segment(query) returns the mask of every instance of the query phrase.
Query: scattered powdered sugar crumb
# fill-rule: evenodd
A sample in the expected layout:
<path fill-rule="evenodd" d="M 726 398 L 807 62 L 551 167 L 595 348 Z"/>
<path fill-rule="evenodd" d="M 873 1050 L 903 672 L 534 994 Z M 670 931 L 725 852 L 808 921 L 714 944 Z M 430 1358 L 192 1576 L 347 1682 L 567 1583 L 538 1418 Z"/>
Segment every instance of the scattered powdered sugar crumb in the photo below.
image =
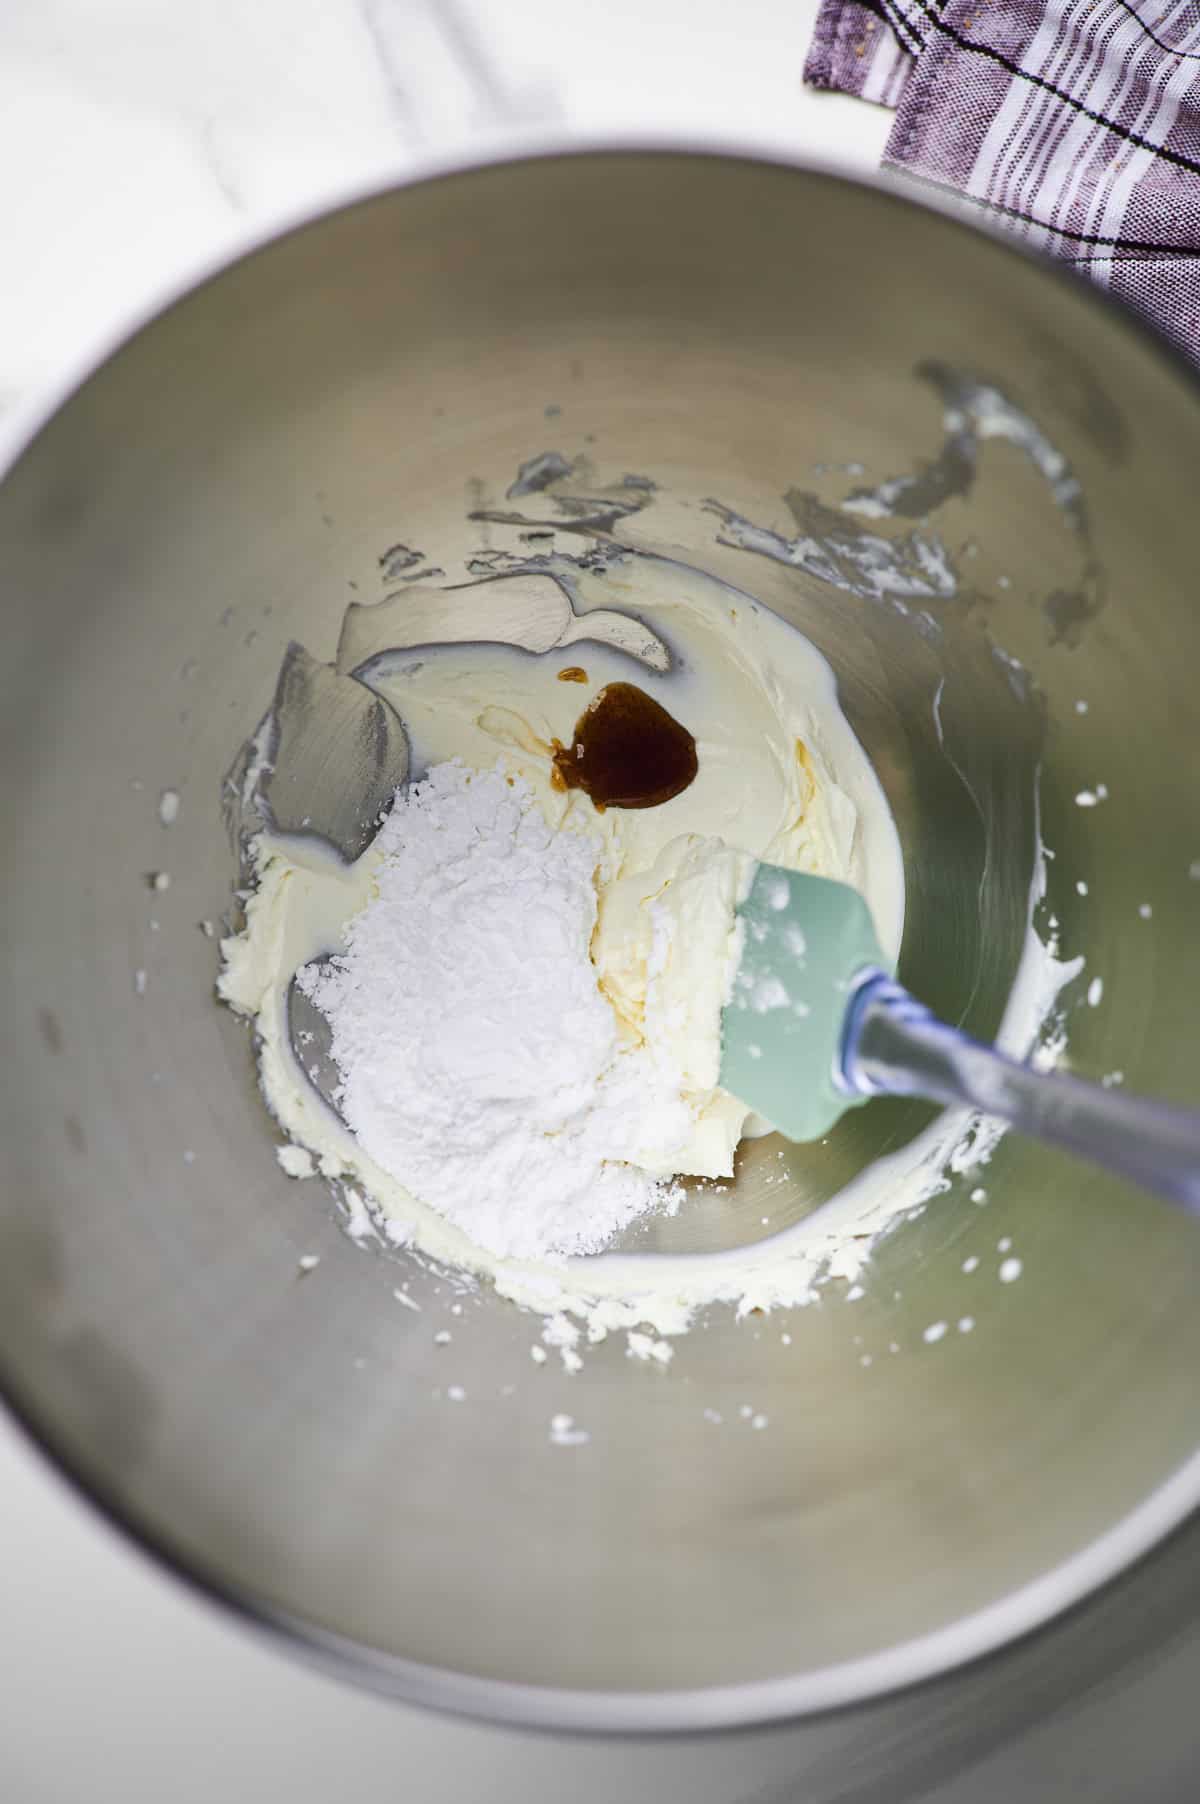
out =
<path fill-rule="evenodd" d="M 576 1347 L 581 1335 L 581 1329 L 564 1313 L 558 1312 L 548 1318 L 543 1329 L 542 1337 L 547 1346 L 555 1348 L 559 1351 L 563 1369 L 572 1376 L 582 1369 L 583 1361 Z"/>
<path fill-rule="evenodd" d="M 626 1357 L 633 1358 L 641 1362 L 653 1361 L 663 1366 L 669 1364 L 673 1357 L 673 1349 L 669 1342 L 640 1331 L 628 1331 L 626 1338 Z"/>
<path fill-rule="evenodd" d="M 1076 881 L 1075 887 L 1078 894 L 1082 897 L 1086 897 L 1089 893 L 1089 884 L 1084 880 L 1081 879 Z"/>
<path fill-rule="evenodd" d="M 200 920 L 197 924 L 200 930 L 206 938 L 212 939 L 215 935 L 215 927 L 214 923 L 211 919 L 205 918 Z"/>
<path fill-rule="evenodd" d="M 587 1443 L 590 1438 L 589 1434 L 575 1425 L 574 1417 L 561 1413 L 553 1416 L 550 1421 L 549 1438 L 554 1446 L 575 1446 Z"/>
<path fill-rule="evenodd" d="M 928 1325 L 923 1331 L 923 1340 L 928 1344 L 934 1344 L 941 1340 L 947 1332 L 948 1324 L 944 1321 L 938 1321 Z"/>
<path fill-rule="evenodd" d="M 536 1364 L 541 1365 L 546 1363 L 548 1356 L 544 1347 L 535 1343 L 529 1348 L 531 1360 Z"/>
<path fill-rule="evenodd" d="M 547 1318 L 542 1331 L 542 1340 L 549 1347 L 575 1346 L 580 1336 L 580 1329 L 564 1312 L 557 1312 Z"/>
<path fill-rule="evenodd" d="M 980 1258 L 976 1255 L 971 1255 L 963 1261 L 961 1269 L 964 1273 L 969 1275 L 977 1270 L 980 1264 Z"/>
<path fill-rule="evenodd" d="M 306 1254 L 299 1257 L 297 1262 L 300 1273 L 307 1274 L 316 1269 L 320 1262 L 319 1255 L 313 1254 Z"/>
<path fill-rule="evenodd" d="M 449 1330 L 443 1329 L 436 1332 L 433 1337 L 434 1346 L 443 1346 L 451 1344 L 452 1336 Z"/>
<path fill-rule="evenodd" d="M 133 986 L 135 994 L 139 997 L 145 995 L 147 984 L 147 971 L 140 967 L 134 970 L 133 979 Z"/>
<path fill-rule="evenodd" d="M 1083 715 L 1088 713 L 1089 705 L 1085 699 L 1077 699 L 1074 705 L 1076 714 Z"/>
<path fill-rule="evenodd" d="M 178 817 L 180 806 L 180 796 L 178 791 L 172 788 L 166 788 L 161 791 L 158 806 L 158 816 L 161 824 L 165 827 L 172 826 Z"/>
<path fill-rule="evenodd" d="M 988 1164 L 1005 1131 L 1005 1125 L 996 1119 L 983 1116 L 975 1116 L 970 1121 L 965 1131 L 949 1155 L 943 1175 L 947 1179 L 953 1175 L 964 1174 Z M 984 1200 L 982 1194 L 974 1200 Z"/>
<path fill-rule="evenodd" d="M 1007 1253 L 1011 1250 L 1013 1242 L 1010 1236 L 1004 1236 L 997 1241 L 997 1251 L 1003 1254 Z"/>
<path fill-rule="evenodd" d="M 1124 1073 L 1119 1068 L 1102 1075 L 1100 1080 L 1102 1087 L 1107 1088 L 1118 1087 L 1124 1083 Z"/>
<path fill-rule="evenodd" d="M 781 979 L 775 975 L 758 978 L 750 987 L 747 1001 L 750 1008 L 754 1013 L 763 1014 L 789 1007 L 791 999 Z"/>
<path fill-rule="evenodd" d="M 769 1423 L 769 1419 L 766 1414 L 760 1412 L 753 1415 L 750 1420 L 750 1425 L 753 1430 L 761 1430 L 766 1428 Z"/>
<path fill-rule="evenodd" d="M 845 1302 L 854 1302 L 862 1299 L 865 1295 L 865 1289 L 859 1284 L 854 1284 L 845 1292 Z"/>
<path fill-rule="evenodd" d="M 195 1163 L 197 1155 L 193 1149 L 185 1149 L 182 1156 L 184 1164 L 189 1166 Z"/>
<path fill-rule="evenodd" d="M 1152 918 L 1153 912 L 1152 904 L 1148 902 L 1142 902 L 1138 907 L 1138 914 L 1141 919 L 1148 920 Z"/>
<path fill-rule="evenodd" d="M 150 874 L 149 882 L 151 889 L 156 892 L 161 893 L 169 889 L 171 881 L 170 874 L 163 869 Z"/>
<path fill-rule="evenodd" d="M 782 937 L 786 948 L 796 959 L 801 960 L 807 955 L 807 940 L 801 928 L 794 922 L 788 922 L 782 930 Z"/>
<path fill-rule="evenodd" d="M 970 1194 L 970 1200 L 976 1204 L 984 1204 L 987 1200 L 987 1192 L 985 1188 L 981 1187 L 975 1187 Z"/>
<path fill-rule="evenodd" d="M 778 872 L 773 872 L 763 879 L 762 892 L 769 907 L 775 911 L 781 911 L 787 908 L 790 900 L 791 891 L 788 877 Z"/>
<path fill-rule="evenodd" d="M 447 1388 L 446 1395 L 449 1400 L 455 1402 L 460 1402 L 465 1400 L 466 1396 L 466 1391 L 461 1385 L 455 1384 Z"/>
<path fill-rule="evenodd" d="M 958 1320 L 957 1327 L 960 1334 L 968 1334 L 973 1331 L 975 1324 L 975 1319 L 968 1315 L 962 1317 Z"/>
<path fill-rule="evenodd" d="M 339 1110 L 364 1151 L 488 1252 L 502 1259 L 556 1259 L 598 1251 L 635 1218 L 670 1202 L 671 1187 L 628 1162 L 639 1157 L 665 1167 L 691 1131 L 691 1113 L 676 1084 L 644 1047 L 623 1048 L 611 1008 L 597 986 L 588 948 L 596 918 L 595 870 L 601 847 L 594 834 L 552 830 L 524 781 L 447 761 L 398 796 L 373 845 L 381 857 L 375 899 L 347 926 L 344 953 L 301 970 L 296 982 L 331 1023 L 330 1052 L 342 1078 Z"/>
<path fill-rule="evenodd" d="M 1076 793 L 1074 800 L 1077 806 L 1084 808 L 1093 808 L 1108 799 L 1108 790 L 1105 784 L 1097 784 L 1094 789 L 1084 789 Z"/>
<path fill-rule="evenodd" d="M 702 1411 L 703 1419 L 712 1424 L 720 1425 L 723 1421 L 723 1417 L 720 1412 L 711 1407 L 707 1407 Z"/>
<path fill-rule="evenodd" d="M 405 1307 L 415 1312 L 421 1312 L 421 1306 L 402 1289 L 396 1288 L 392 1293 L 395 1300 Z"/>
<path fill-rule="evenodd" d="M 339 1195 L 345 1231 L 356 1244 L 361 1246 L 380 1239 L 378 1228 L 362 1194 L 351 1185 L 342 1185 Z M 403 1224 L 390 1222 L 384 1223 L 388 1241 L 397 1246 L 405 1245 L 409 1234 Z M 337 1176 L 336 1172 L 330 1172 L 326 1169 L 328 1161 L 323 1158 L 318 1161 L 318 1169 L 323 1176 Z"/>
<path fill-rule="evenodd" d="M 1092 979 L 1087 990 L 1087 1002 L 1090 1007 L 1094 1008 L 1098 1006 L 1102 1000 L 1104 987 L 1102 978 L 1098 976 Z"/>
<path fill-rule="evenodd" d="M 1021 1276 L 1023 1269 L 1023 1262 L 1017 1257 L 1008 1257 L 1000 1266 L 998 1275 L 1001 1282 L 1006 1283 L 1014 1282 Z"/>
<path fill-rule="evenodd" d="M 1067 1036 L 1065 1022 L 1060 1015 L 1056 1023 L 1047 1028 L 1043 1038 L 1031 1053 L 1028 1062 L 1034 1071 L 1044 1073 L 1054 1070 L 1058 1065 L 1066 1048 Z"/>
<path fill-rule="evenodd" d="M 1200 881 L 1200 859 L 1196 859 L 1189 864 L 1188 871 L 1189 880 Z"/>
<path fill-rule="evenodd" d="M 311 1153 L 307 1149 L 291 1143 L 283 1143 L 275 1148 L 277 1162 L 286 1174 L 294 1179 L 307 1179 L 316 1175 L 316 1165 Z"/>

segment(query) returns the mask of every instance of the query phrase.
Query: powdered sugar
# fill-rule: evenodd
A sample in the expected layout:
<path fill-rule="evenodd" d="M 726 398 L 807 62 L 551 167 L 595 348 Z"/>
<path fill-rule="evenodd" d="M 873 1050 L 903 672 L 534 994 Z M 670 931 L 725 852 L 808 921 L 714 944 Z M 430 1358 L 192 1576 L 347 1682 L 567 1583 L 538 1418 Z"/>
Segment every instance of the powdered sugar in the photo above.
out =
<path fill-rule="evenodd" d="M 624 1161 L 650 1154 L 660 1171 L 687 1136 L 692 1117 L 677 1084 L 647 1049 L 623 1047 L 590 958 L 600 840 L 586 831 L 551 830 L 525 782 L 498 769 L 480 774 L 455 761 L 434 766 L 425 780 L 400 793 L 374 844 L 381 857 L 374 900 L 347 926 L 345 952 L 301 970 L 296 981 L 331 1023 L 331 1054 L 341 1074 L 338 1108 L 363 1149 L 388 1172 L 497 1258 L 557 1258 L 596 1251 L 639 1215 L 668 1201 L 668 1186 Z"/>

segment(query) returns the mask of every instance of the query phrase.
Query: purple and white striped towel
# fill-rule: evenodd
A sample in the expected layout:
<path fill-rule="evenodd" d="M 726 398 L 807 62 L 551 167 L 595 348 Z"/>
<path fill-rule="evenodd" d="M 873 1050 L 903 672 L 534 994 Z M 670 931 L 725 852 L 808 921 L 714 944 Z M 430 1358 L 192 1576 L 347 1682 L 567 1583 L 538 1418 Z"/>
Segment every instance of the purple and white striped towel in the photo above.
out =
<path fill-rule="evenodd" d="M 922 181 L 950 189 L 1000 216 L 1020 238 L 1063 259 L 1144 315 L 1196 360 L 1200 360 L 1200 0 L 823 0 L 804 74 L 808 83 L 861 96 L 896 109 L 884 163 Z"/>

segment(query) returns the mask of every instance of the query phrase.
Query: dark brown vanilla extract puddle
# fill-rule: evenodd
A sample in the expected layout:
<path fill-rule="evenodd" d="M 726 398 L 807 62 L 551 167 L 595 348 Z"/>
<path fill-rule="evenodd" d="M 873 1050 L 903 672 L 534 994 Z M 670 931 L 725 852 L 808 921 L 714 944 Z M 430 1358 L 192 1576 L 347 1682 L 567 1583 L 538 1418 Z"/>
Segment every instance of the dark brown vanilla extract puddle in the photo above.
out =
<path fill-rule="evenodd" d="M 555 739 L 552 778 L 555 788 L 584 790 L 599 811 L 608 807 L 649 808 L 673 799 L 691 784 L 699 770 L 695 742 L 691 733 L 640 687 L 626 682 L 613 682 L 601 689 L 577 721 L 572 745 L 565 747 Z"/>

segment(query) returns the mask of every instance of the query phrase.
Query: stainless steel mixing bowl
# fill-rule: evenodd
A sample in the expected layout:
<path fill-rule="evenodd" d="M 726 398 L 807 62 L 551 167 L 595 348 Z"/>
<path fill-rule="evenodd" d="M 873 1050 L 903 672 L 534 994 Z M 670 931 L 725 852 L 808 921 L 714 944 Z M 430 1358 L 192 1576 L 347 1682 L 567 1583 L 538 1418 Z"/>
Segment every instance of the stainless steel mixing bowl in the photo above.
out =
<path fill-rule="evenodd" d="M 577 1377 L 529 1360 L 539 1324 L 485 1289 L 449 1318 L 446 1280 L 348 1241 L 326 1194 L 279 1171 L 245 1032 L 212 998 L 216 948 L 197 926 L 228 909 L 232 864 L 221 814 L 223 773 L 264 708 L 289 638 L 329 658 L 346 601 L 380 596 L 380 555 L 402 540 L 465 581 L 464 560 L 552 523 L 561 549 L 587 545 L 550 493 L 505 500 L 518 466 L 547 449 L 586 459 L 599 488 L 643 472 L 659 485 L 656 507 L 609 518 L 616 540 L 682 555 L 800 623 L 836 666 L 847 712 L 879 767 L 905 842 L 911 905 L 901 974 L 945 1014 L 993 1032 L 1020 952 L 1035 845 L 1034 767 L 1063 956 L 1085 951 L 1088 971 L 1066 994 L 1076 1068 L 1194 1104 L 1200 859 L 1193 522 L 1200 414 L 1192 378 L 1138 327 L 1072 282 L 934 211 L 830 176 L 728 158 L 613 152 L 527 161 L 454 174 L 369 199 L 271 243 L 171 307 L 112 357 L 35 436 L 0 489 L 5 601 L 3 834 L 8 1020 L 0 1223 L 0 1376 L 16 1408 L 73 1473 L 144 1541 L 221 1594 L 399 1694 L 527 1721 L 636 1728 L 764 1719 L 857 1699 L 961 1662 L 1043 1620 L 1131 1561 L 1200 1495 L 1200 1234 L 1164 1206 L 1013 1138 L 877 1250 L 859 1302 L 832 1284 L 818 1306 L 742 1321 L 711 1310 L 662 1372 L 631 1363 L 618 1339 L 592 1350 Z M 801 1217 L 875 1154 L 912 1138 L 928 1117 L 879 1104 L 789 1160 L 769 1230 Z M 696 1205 L 689 1244 L 764 1231 L 753 1168 L 733 1196 Z M 928 594 L 867 580 L 869 533 L 926 575 Z M 846 498 L 907 472 L 881 522 Z M 547 1425 L 564 1411 L 589 1432 L 586 1445 L 554 1446 Z M 998 1283 L 999 1242 L 1013 1239 L 1021 1281 Z M 1005 430 L 995 396 L 1037 430 Z"/>

